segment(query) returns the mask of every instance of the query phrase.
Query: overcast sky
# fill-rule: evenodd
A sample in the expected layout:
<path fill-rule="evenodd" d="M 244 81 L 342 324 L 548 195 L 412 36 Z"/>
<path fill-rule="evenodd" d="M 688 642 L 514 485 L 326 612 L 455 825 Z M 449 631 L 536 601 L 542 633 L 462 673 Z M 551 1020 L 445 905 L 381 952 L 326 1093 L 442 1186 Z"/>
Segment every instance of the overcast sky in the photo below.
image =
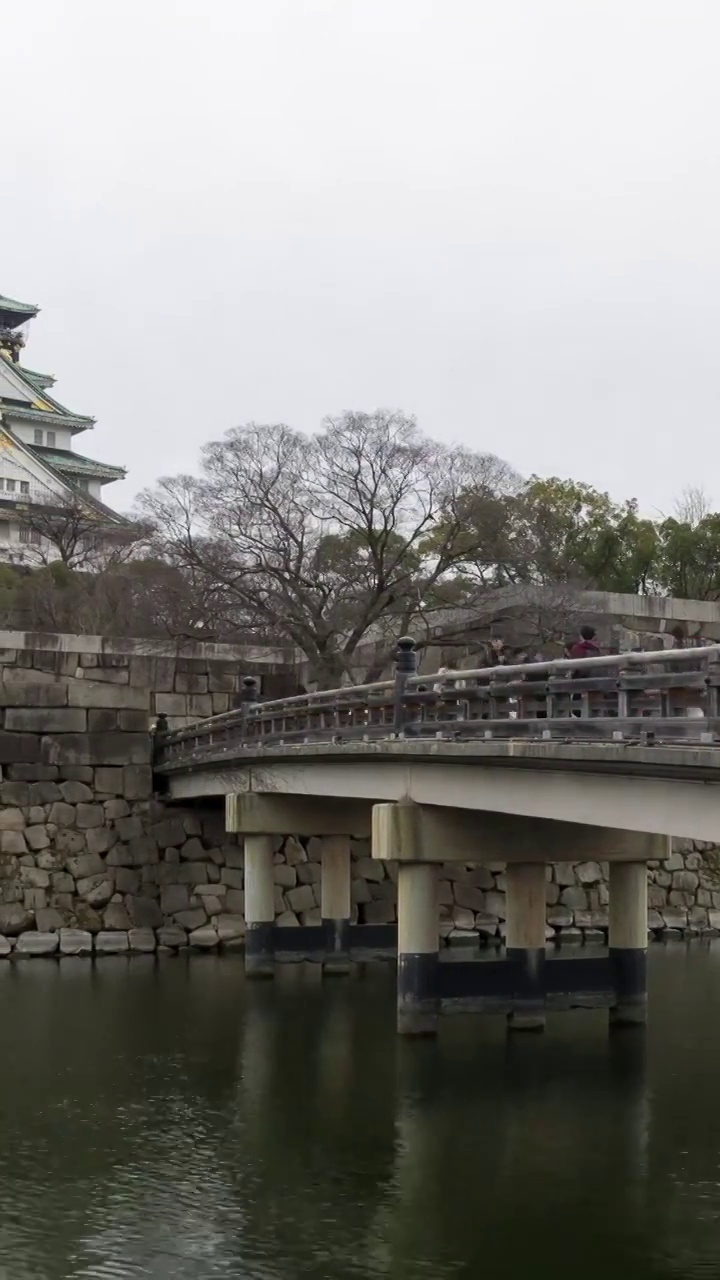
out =
<path fill-rule="evenodd" d="M 135 492 L 161 474 L 195 469 L 199 444 L 244 421 L 284 421 L 308 431 L 345 408 L 403 407 L 431 435 L 498 452 L 523 472 L 581 477 L 621 497 L 636 494 L 645 510 L 668 510 L 684 485 L 701 484 L 720 503 L 720 103 L 719 0 L 238 0 L 26 0 L 3 9 L 0 54 L 3 114 L 0 172 L 0 291 L 43 307 L 30 329 L 27 364 L 56 375 L 58 399 L 99 419 L 96 430 L 75 440 L 80 452 L 129 467 L 128 482 L 104 490 L 113 505 L 127 510 Z"/>

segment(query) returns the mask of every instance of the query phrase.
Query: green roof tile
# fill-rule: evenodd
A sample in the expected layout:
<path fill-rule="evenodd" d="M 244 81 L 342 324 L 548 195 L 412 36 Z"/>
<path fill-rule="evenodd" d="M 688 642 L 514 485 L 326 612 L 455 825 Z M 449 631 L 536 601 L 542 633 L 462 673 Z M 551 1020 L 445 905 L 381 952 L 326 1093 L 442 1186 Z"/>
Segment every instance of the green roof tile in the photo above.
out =
<path fill-rule="evenodd" d="M 94 476 L 98 478 L 115 479 L 125 478 L 126 472 L 125 468 L 103 463 L 86 457 L 70 450 L 53 449 L 46 446 L 32 445 L 32 450 L 43 461 L 48 463 L 58 471 L 81 475 Z"/>

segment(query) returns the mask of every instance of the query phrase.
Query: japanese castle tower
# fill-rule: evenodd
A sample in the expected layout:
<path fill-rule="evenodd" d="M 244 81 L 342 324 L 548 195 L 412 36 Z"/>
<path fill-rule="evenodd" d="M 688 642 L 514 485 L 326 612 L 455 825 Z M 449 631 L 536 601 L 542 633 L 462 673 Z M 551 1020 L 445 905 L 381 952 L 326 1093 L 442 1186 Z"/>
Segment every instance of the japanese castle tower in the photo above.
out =
<path fill-rule="evenodd" d="M 23 513 L 31 503 L 58 511 L 79 506 L 97 516 L 99 529 L 123 525 L 125 521 L 102 502 L 102 486 L 125 476 L 124 468 L 95 461 L 73 450 L 73 437 L 94 427 L 93 417 L 72 413 L 49 394 L 54 377 L 28 369 L 21 361 L 27 323 L 38 314 L 39 307 L 0 296 L 0 560 L 24 561 L 32 551 L 30 544 L 40 541 L 35 531 L 23 522 Z"/>

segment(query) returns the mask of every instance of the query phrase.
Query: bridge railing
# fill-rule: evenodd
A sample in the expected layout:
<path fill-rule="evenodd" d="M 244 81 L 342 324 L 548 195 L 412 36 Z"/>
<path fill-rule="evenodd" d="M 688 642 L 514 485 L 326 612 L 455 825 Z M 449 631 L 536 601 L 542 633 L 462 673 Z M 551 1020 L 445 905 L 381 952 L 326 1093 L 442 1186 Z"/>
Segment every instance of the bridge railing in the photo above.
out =
<path fill-rule="evenodd" d="M 157 769 L 189 767 L 202 758 L 217 758 L 270 745 L 352 741 L 394 737 L 476 739 L 509 738 L 560 738 L 568 740 L 689 740 L 708 744 L 719 739 L 720 645 L 499 666 L 418 674 L 413 640 L 406 637 L 398 642 L 395 679 L 260 702 L 254 678 L 244 678 L 241 707 L 169 733 L 160 716 L 157 724 L 155 761 Z"/>

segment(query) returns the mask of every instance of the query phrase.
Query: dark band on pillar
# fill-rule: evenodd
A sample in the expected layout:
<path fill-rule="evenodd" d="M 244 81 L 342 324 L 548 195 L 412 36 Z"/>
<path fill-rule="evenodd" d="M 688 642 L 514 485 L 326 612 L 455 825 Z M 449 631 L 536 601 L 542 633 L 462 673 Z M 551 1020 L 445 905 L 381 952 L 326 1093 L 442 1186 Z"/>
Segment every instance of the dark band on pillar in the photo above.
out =
<path fill-rule="evenodd" d="M 398 1029 L 411 1034 L 431 1033 L 435 1031 L 439 1009 L 439 994 L 438 953 L 403 953 L 398 956 L 397 990 L 398 1004 Z"/>
<path fill-rule="evenodd" d="M 511 1012 L 510 1025 L 519 1029 L 542 1028 L 545 1020 L 545 948 L 508 948 L 506 954 L 513 967 L 513 1006 Z"/>
<path fill-rule="evenodd" d="M 324 939 L 324 948 L 326 956 L 330 959 L 334 956 L 346 958 L 349 952 L 350 934 L 350 921 L 345 918 L 322 918 L 322 924 Z"/>
<path fill-rule="evenodd" d="M 245 967 L 247 972 L 272 972 L 274 964 L 274 942 L 275 926 L 273 922 L 251 922 L 246 925 L 245 946 Z"/>
<path fill-rule="evenodd" d="M 643 948 L 610 947 L 609 954 L 613 978 L 613 985 L 616 1001 L 612 1014 L 614 1022 L 641 1022 L 645 1020 L 647 1000 L 647 951 Z"/>

